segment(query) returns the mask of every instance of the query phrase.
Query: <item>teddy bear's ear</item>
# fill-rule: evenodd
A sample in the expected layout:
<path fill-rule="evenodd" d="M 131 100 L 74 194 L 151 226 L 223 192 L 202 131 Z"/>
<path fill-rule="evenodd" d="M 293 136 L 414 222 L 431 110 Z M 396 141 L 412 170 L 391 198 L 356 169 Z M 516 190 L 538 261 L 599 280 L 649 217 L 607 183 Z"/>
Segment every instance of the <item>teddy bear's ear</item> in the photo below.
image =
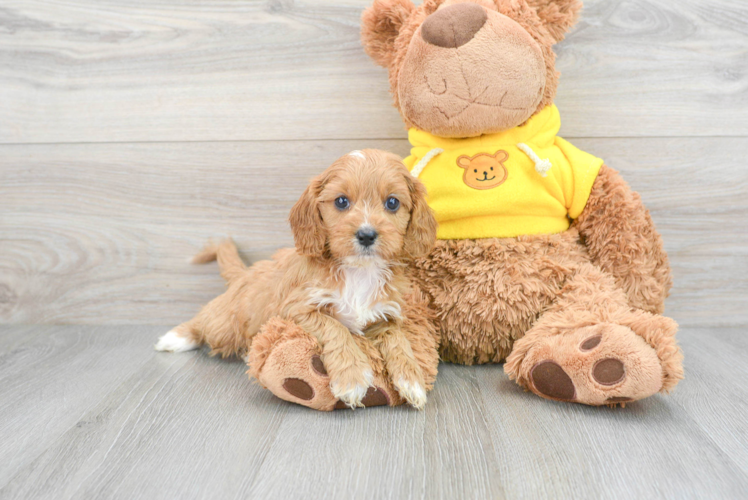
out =
<path fill-rule="evenodd" d="M 557 43 L 563 40 L 564 36 L 573 26 L 577 20 L 579 12 L 583 6 L 581 0 L 527 0 L 528 4 L 535 9 L 538 15 Z"/>
<path fill-rule="evenodd" d="M 464 169 L 466 169 L 470 167 L 471 163 L 471 159 L 470 157 L 466 155 L 461 155 L 463 156 L 458 157 L 457 162 L 458 166 Z"/>
<path fill-rule="evenodd" d="M 372 6 L 365 10 L 362 15 L 361 30 L 361 36 L 365 51 L 376 63 L 387 68 L 395 58 L 395 41 L 402 27 L 415 9 L 415 5 L 409 0 L 375 0 Z"/>
<path fill-rule="evenodd" d="M 499 150 L 493 155 L 496 160 L 501 163 L 502 162 L 508 159 L 508 154 L 507 152 L 503 150 Z"/>

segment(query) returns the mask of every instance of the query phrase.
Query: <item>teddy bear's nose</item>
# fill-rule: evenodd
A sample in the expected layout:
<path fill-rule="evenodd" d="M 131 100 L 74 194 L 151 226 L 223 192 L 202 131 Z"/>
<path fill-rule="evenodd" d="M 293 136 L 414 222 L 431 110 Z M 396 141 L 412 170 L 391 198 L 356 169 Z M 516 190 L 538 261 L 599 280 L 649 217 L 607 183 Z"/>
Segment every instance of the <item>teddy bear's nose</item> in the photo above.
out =
<path fill-rule="evenodd" d="M 440 9 L 428 16 L 421 26 L 421 36 L 425 42 L 441 47 L 450 48 L 457 48 L 469 42 L 482 27 L 488 18 L 484 8 L 474 3 L 460 3 Z"/>

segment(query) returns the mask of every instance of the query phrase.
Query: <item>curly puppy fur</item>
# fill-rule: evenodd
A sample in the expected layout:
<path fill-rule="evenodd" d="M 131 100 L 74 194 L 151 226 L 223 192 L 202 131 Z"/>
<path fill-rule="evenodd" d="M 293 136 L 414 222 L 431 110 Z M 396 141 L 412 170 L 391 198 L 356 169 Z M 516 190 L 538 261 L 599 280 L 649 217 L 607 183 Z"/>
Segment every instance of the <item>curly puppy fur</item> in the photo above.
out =
<path fill-rule="evenodd" d="M 172 338 L 175 334 L 194 346 L 207 343 L 215 355 L 247 355 L 252 364 L 250 372 L 263 382 L 261 374 L 274 347 L 280 342 L 307 337 L 294 348 L 300 350 L 295 359 L 285 358 L 291 365 L 308 365 L 317 344 L 333 396 L 351 407 L 361 406 L 368 389 L 385 373 L 401 396 L 416 408 L 423 408 L 425 392 L 433 386 L 438 361 L 435 332 L 420 296 L 413 293 L 407 265 L 431 249 L 435 240 L 436 222 L 425 200 L 425 190 L 395 155 L 375 150 L 362 150 L 345 156 L 312 181 L 289 215 L 297 248 L 280 250 L 270 261 L 261 261 L 246 269 L 231 240 L 207 249 L 195 258 L 198 263 L 217 259 L 229 287 L 227 292 L 212 301 L 193 319 L 177 327 L 165 337 Z M 255 347 L 252 342 L 263 328 L 266 333 Z M 393 198 L 398 202 L 394 209 L 385 204 Z M 159 342 L 163 350 L 170 350 L 167 342 Z M 362 230 L 371 237 L 365 245 Z"/>

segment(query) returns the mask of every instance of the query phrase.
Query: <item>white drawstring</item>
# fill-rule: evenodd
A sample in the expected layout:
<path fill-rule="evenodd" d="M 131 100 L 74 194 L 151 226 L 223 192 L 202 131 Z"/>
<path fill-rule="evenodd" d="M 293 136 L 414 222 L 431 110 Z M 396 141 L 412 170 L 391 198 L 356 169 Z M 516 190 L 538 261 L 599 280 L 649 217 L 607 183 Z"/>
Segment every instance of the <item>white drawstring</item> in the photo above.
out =
<path fill-rule="evenodd" d="M 443 152 L 445 150 L 438 148 L 434 148 L 427 153 L 413 168 L 411 171 L 412 175 L 417 178 L 430 161 L 437 155 Z"/>
<path fill-rule="evenodd" d="M 541 160 L 537 155 L 526 143 L 520 143 L 516 146 L 525 153 L 535 164 L 535 168 L 538 173 L 543 177 L 547 177 L 547 172 L 552 168 L 552 164 L 549 159 L 545 159 Z"/>

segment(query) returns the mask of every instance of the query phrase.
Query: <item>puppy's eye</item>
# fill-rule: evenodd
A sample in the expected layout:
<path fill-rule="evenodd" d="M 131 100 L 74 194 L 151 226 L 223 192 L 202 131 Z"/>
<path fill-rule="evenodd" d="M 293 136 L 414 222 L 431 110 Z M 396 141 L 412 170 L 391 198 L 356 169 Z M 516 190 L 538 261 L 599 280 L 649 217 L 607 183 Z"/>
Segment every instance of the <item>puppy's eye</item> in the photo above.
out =
<path fill-rule="evenodd" d="M 336 208 L 342 211 L 348 209 L 350 205 L 348 198 L 344 196 L 339 196 L 341 197 L 336 198 L 334 202 Z"/>
<path fill-rule="evenodd" d="M 391 212 L 395 212 L 399 209 L 400 205 L 400 203 L 398 199 L 394 197 L 389 197 L 385 202 L 385 209 Z"/>

